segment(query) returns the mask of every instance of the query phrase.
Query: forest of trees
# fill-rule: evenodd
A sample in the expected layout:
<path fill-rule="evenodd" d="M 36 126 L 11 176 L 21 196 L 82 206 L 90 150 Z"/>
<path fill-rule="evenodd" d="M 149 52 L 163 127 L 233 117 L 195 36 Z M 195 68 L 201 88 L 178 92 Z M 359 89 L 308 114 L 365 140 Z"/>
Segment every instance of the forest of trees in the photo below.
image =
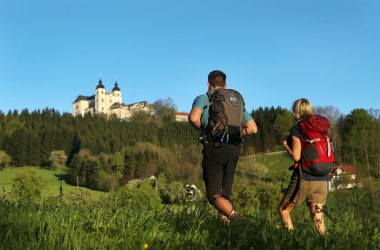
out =
<path fill-rule="evenodd" d="M 187 123 L 175 122 L 174 117 L 175 112 L 174 107 L 162 101 L 158 107 L 160 111 L 156 116 L 152 117 L 145 114 L 137 114 L 128 121 L 120 120 L 115 117 L 108 118 L 101 116 L 93 116 L 75 117 L 67 113 L 62 114 L 53 109 L 38 110 L 30 112 L 26 109 L 20 111 L 10 111 L 6 114 L 0 112 L 0 167 L 11 166 L 42 166 L 54 168 L 61 165 L 67 165 L 70 170 L 70 182 L 95 189 L 104 190 L 112 190 L 132 179 L 144 177 L 152 174 L 157 175 L 164 174 L 168 180 L 180 179 L 191 180 L 199 179 L 201 159 L 201 148 L 197 142 L 198 132 Z M 333 106 L 315 108 L 315 112 L 328 117 L 331 122 L 331 129 L 338 164 L 352 164 L 358 166 L 364 174 L 379 178 L 380 174 L 380 125 L 379 110 L 354 109 L 349 115 L 343 115 Z M 249 155 L 267 152 L 282 150 L 281 142 L 288 133 L 293 122 L 291 112 L 280 107 L 253 109 L 252 114 L 258 126 L 259 131 L 257 135 L 246 137 L 242 151 L 242 155 Z"/>

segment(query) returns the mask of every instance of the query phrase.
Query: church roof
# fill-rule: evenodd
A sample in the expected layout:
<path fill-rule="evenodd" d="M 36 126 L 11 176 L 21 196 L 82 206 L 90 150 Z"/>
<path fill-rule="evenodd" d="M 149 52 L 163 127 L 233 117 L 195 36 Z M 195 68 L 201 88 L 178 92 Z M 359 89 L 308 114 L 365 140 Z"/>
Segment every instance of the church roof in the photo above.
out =
<path fill-rule="evenodd" d="M 110 109 L 128 109 L 128 105 L 127 107 L 125 104 L 117 102 L 113 103 L 110 107 Z"/>
<path fill-rule="evenodd" d="M 112 104 L 110 108 L 112 109 L 121 108 L 122 106 L 123 105 L 118 102 L 114 102 L 116 103 Z"/>
<path fill-rule="evenodd" d="M 148 107 L 149 105 L 147 101 L 140 101 L 142 102 L 131 103 L 133 104 L 128 104 L 127 106 L 129 109 L 138 108 Z"/>
<path fill-rule="evenodd" d="M 83 100 L 86 101 L 90 101 L 95 99 L 95 95 L 89 96 L 87 96 L 79 95 L 73 103 L 75 103 Z"/>
<path fill-rule="evenodd" d="M 115 85 L 113 89 L 112 88 L 112 92 L 115 91 L 121 91 L 119 87 L 118 88 L 118 83 L 116 82 L 115 81 Z"/>
<path fill-rule="evenodd" d="M 96 88 L 96 89 L 101 88 L 105 89 L 104 84 L 103 86 L 102 81 L 103 80 L 99 79 L 98 84 Z"/>

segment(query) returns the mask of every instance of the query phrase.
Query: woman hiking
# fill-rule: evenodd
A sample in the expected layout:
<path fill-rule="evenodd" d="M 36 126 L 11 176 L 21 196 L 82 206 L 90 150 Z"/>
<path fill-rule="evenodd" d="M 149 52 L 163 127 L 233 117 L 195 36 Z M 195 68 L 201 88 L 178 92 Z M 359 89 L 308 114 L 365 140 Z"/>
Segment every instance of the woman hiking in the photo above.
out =
<path fill-rule="evenodd" d="M 329 172 L 332 170 L 327 168 L 323 172 L 316 175 L 307 168 L 302 167 L 302 164 L 306 165 L 305 160 L 301 158 L 304 157 L 306 152 L 303 152 L 303 143 L 305 142 L 302 129 L 306 130 L 305 126 L 301 125 L 305 120 L 309 120 L 311 116 L 317 117 L 316 119 L 324 120 L 328 128 L 328 120 L 322 116 L 314 115 L 313 114 L 311 103 L 307 99 L 304 98 L 294 101 L 292 108 L 295 125 L 291 128 L 289 136 L 282 142 L 288 154 L 293 158 L 295 164 L 291 168 L 293 171 L 289 185 L 280 203 L 278 208 L 283 228 L 290 230 L 294 229 L 290 214 L 295 207 L 303 202 L 307 197 L 307 205 L 310 211 L 311 217 L 316 228 L 320 234 L 326 234 L 326 228 L 324 220 L 323 208 L 326 202 L 328 191 Z M 321 165 L 330 167 L 334 163 L 330 162 L 326 163 L 313 164 L 319 166 Z M 327 139 L 327 144 L 324 141 L 323 148 L 328 144 L 329 151 L 330 149 L 331 141 Z M 309 140 L 310 144 L 317 140 Z M 332 157 L 333 161 L 333 153 L 331 151 Z M 326 138 L 330 135 L 326 134 Z M 319 140 L 321 141 L 325 139 L 324 138 Z"/>

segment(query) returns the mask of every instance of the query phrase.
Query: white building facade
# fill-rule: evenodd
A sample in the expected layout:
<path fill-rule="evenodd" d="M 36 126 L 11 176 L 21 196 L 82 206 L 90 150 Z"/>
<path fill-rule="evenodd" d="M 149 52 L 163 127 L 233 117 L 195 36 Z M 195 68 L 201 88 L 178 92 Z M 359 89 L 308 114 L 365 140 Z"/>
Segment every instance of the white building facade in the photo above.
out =
<path fill-rule="evenodd" d="M 188 119 L 189 113 L 185 112 L 176 112 L 175 120 L 178 122 L 188 122 Z"/>
<path fill-rule="evenodd" d="M 127 105 L 123 104 L 122 99 L 122 93 L 116 81 L 111 92 L 106 92 L 106 90 L 101 79 L 100 79 L 96 88 L 95 95 L 89 96 L 85 96 L 79 95 L 76 99 L 72 104 L 72 115 L 75 116 L 79 115 L 83 116 L 88 113 L 93 114 L 103 114 L 108 117 L 112 115 L 117 115 L 115 116 L 121 119 L 130 119 L 134 112 L 144 112 L 153 115 L 155 110 L 145 101 L 139 102 L 132 104 Z"/>
<path fill-rule="evenodd" d="M 329 191 L 333 191 L 337 189 L 348 189 L 357 186 L 361 187 L 362 183 L 358 182 L 357 178 L 356 177 L 356 167 L 355 167 L 351 165 L 339 165 L 341 166 L 336 167 L 334 171 L 330 174 L 331 179 L 328 183 Z"/>

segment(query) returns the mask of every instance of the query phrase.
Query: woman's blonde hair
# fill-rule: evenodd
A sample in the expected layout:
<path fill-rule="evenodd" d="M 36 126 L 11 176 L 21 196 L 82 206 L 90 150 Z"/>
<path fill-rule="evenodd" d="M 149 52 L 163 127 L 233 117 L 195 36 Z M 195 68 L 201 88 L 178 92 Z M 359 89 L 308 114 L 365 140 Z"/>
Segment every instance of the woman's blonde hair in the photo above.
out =
<path fill-rule="evenodd" d="M 300 121 L 299 120 L 308 118 L 313 112 L 311 103 L 306 99 L 304 97 L 293 102 L 292 111 L 293 111 L 293 115 L 296 121 Z"/>

